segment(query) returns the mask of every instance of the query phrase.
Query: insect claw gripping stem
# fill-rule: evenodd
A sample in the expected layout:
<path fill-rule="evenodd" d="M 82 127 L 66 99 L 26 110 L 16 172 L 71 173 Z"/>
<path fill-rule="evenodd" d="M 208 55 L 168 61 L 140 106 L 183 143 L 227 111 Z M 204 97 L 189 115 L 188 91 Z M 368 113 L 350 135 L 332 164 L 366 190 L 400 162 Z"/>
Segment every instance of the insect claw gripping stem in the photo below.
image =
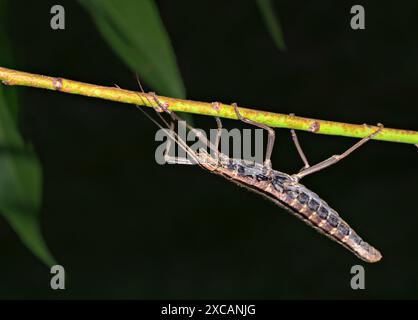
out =
<path fill-rule="evenodd" d="M 147 94 L 151 95 L 154 101 L 157 105 L 158 106 L 154 107 L 155 110 L 160 113 L 165 112 L 169 114 L 172 118 L 174 120 L 175 120 L 172 115 L 172 113 L 167 107 L 165 104 L 160 102 L 157 97 L 155 93 L 156 92 L 150 92 Z"/>

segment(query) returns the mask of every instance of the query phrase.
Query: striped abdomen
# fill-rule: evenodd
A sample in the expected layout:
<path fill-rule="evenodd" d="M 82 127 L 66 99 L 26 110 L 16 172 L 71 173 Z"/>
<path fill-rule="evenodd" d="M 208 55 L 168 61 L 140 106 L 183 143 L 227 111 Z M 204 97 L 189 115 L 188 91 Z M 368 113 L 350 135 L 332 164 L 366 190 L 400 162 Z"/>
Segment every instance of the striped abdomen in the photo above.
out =
<path fill-rule="evenodd" d="M 328 206 L 326 202 L 321 199 L 314 193 L 299 183 L 290 187 L 278 190 L 274 189 L 272 193 L 279 199 L 292 209 L 293 213 L 318 230 L 344 246 L 350 250 L 362 259 L 368 262 L 378 262 L 382 257 L 379 251 L 362 240 L 357 234 L 333 209 Z"/>
<path fill-rule="evenodd" d="M 296 182 L 289 174 L 274 170 L 269 175 L 265 166 L 255 163 L 249 163 L 243 160 L 231 159 L 225 157 L 221 159 L 220 166 L 204 161 L 201 164 L 207 169 L 213 172 L 228 178 L 239 185 L 244 186 L 253 191 L 261 194 L 280 206 L 288 210 L 314 228 L 345 247 L 356 255 L 361 259 L 368 262 L 377 262 L 383 257 L 378 250 L 374 248 L 358 236 L 356 232 L 322 199 L 303 185 Z"/>
<path fill-rule="evenodd" d="M 285 208 L 314 228 L 344 246 L 366 262 L 378 262 L 382 257 L 379 251 L 362 240 L 352 228 L 324 201 L 321 198 L 301 184 L 295 182 L 289 175 L 275 170 L 268 175 L 265 167 L 258 164 L 250 164 L 242 160 L 239 160 L 226 158 L 221 160 L 221 167 L 210 165 L 206 166 L 210 171 L 227 177 L 238 184 L 263 195 L 277 204 Z"/>

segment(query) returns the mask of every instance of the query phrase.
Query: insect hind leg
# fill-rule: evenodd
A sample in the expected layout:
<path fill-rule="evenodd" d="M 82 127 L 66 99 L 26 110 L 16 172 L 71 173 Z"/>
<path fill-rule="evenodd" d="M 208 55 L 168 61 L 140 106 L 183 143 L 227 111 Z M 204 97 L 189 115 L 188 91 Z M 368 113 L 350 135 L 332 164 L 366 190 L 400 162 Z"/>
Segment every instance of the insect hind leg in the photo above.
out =
<path fill-rule="evenodd" d="M 305 155 L 300 144 L 295 130 L 294 129 L 290 129 L 291 133 L 292 139 L 299 155 L 302 160 L 304 164 L 304 167 L 299 171 L 301 171 L 310 167 L 309 163 L 306 156 Z M 293 112 L 292 114 L 291 112 L 290 116 L 294 116 Z"/>
<path fill-rule="evenodd" d="M 303 169 L 298 173 L 292 176 L 297 180 L 299 180 L 305 176 L 321 170 L 326 168 L 336 163 L 349 155 L 354 151 L 377 135 L 383 128 L 383 125 L 379 123 L 377 126 L 379 127 L 378 129 L 362 139 L 356 143 L 348 149 L 343 153 L 339 155 L 334 155 L 323 161 L 307 168 Z"/>

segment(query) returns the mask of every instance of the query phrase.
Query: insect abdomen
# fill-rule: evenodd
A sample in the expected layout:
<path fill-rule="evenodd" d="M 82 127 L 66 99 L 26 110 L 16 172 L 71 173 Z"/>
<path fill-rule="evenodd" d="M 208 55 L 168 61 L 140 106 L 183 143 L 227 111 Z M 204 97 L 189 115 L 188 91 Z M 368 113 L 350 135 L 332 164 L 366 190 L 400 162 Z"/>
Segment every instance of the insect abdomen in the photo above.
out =
<path fill-rule="evenodd" d="M 362 259 L 368 262 L 378 262 L 382 257 L 379 251 L 362 240 L 352 228 L 332 209 L 321 199 L 315 194 L 301 185 L 292 189 L 280 191 L 282 200 L 296 212 L 301 218 L 321 232 L 325 234 L 346 247 Z"/>
<path fill-rule="evenodd" d="M 362 240 L 352 228 L 324 201 L 317 195 L 301 184 L 293 182 L 290 176 L 281 172 L 275 170 L 271 177 L 265 174 L 265 168 L 257 164 L 248 164 L 242 161 L 232 159 L 228 159 L 222 168 L 216 168 L 216 173 L 229 177 L 235 182 L 247 187 L 254 192 L 259 192 L 277 204 L 288 209 L 288 210 L 311 226 L 345 247 L 362 259 L 368 262 L 376 262 L 381 259 L 381 255 L 379 251 Z"/>

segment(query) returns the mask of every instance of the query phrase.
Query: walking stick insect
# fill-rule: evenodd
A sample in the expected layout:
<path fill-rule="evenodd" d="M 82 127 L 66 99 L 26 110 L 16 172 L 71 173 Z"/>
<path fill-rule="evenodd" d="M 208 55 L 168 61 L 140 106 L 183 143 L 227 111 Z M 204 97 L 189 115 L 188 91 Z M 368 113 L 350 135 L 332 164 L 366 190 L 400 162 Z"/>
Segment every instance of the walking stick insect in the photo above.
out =
<path fill-rule="evenodd" d="M 321 233 L 345 247 L 361 259 L 371 263 L 379 261 L 382 257 L 381 253 L 362 239 L 330 206 L 315 193 L 299 183 L 303 177 L 326 168 L 336 163 L 350 154 L 379 133 L 384 125 L 378 124 L 379 128 L 368 136 L 360 140 L 342 154 L 333 156 L 315 165 L 310 165 L 300 145 L 295 130 L 291 130 L 292 139 L 305 166 L 298 173 L 290 175 L 273 169 L 271 163 L 271 158 L 275 137 L 275 132 L 271 127 L 246 118 L 241 115 L 236 104 L 232 104 L 238 119 L 248 124 L 267 130 L 268 134 L 268 141 L 263 164 L 256 163 L 241 159 L 230 158 L 226 155 L 218 151 L 222 125 L 219 118 L 215 117 L 218 129 L 214 145 L 200 134 L 198 130 L 186 123 L 188 129 L 195 132 L 197 137 L 202 139 L 204 144 L 216 153 L 213 158 L 205 149 L 192 150 L 182 138 L 173 130 L 174 122 L 183 120 L 160 102 L 155 94 L 150 92 L 154 104 L 145 96 L 167 128 L 165 128 L 152 118 L 139 107 L 138 108 L 159 127 L 168 130 L 169 138 L 164 156 L 167 163 L 186 164 L 197 164 L 201 167 L 211 172 L 224 177 L 233 182 L 265 197 L 277 205 L 287 210 Z M 168 153 L 171 141 L 176 143 L 193 159 L 172 157 Z M 162 117 L 161 112 L 167 113 L 171 118 L 171 125 Z M 138 82 L 143 93 L 142 85 Z"/>

